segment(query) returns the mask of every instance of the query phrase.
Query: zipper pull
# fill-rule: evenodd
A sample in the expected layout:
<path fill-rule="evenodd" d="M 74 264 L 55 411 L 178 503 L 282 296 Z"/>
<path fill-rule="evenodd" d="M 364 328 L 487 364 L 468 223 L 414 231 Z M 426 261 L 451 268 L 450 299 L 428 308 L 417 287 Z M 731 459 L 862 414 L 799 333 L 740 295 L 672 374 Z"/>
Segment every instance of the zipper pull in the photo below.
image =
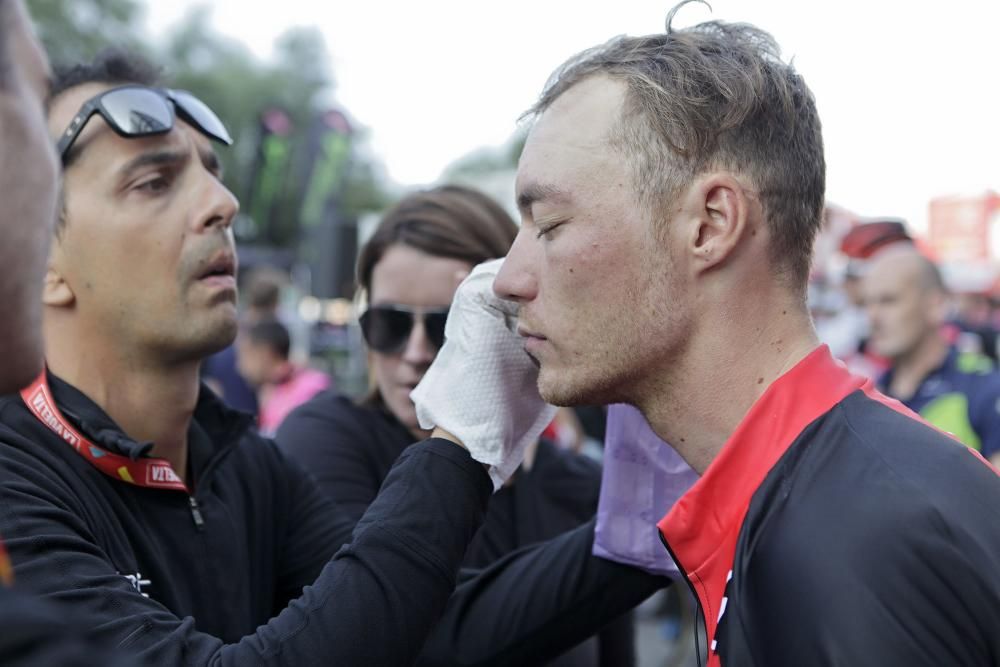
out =
<path fill-rule="evenodd" d="M 204 530 L 204 520 L 200 510 L 198 502 L 194 496 L 189 496 L 189 503 L 194 523 L 197 530 L 202 531 Z"/>

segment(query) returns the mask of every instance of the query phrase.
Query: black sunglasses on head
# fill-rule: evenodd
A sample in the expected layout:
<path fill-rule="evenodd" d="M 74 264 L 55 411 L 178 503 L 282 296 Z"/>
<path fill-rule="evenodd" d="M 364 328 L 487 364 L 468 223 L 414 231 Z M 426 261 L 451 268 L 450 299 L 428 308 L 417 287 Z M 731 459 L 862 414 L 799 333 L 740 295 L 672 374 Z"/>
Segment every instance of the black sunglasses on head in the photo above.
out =
<path fill-rule="evenodd" d="M 418 316 L 422 319 L 424 330 L 430 342 L 439 350 L 444 343 L 448 308 L 434 309 L 419 309 L 397 304 L 384 304 L 370 307 L 360 318 L 361 329 L 368 346 L 375 351 L 385 354 L 393 354 L 401 352 L 406 346 L 416 322 Z"/>
<path fill-rule="evenodd" d="M 175 113 L 212 140 L 231 146 L 232 140 L 223 123 L 209 107 L 187 91 L 155 88 L 138 85 L 124 85 L 100 93 L 83 104 L 59 139 L 56 147 L 64 166 L 69 150 L 90 118 L 98 113 L 116 133 L 127 138 L 144 137 L 168 132 L 174 127 Z"/>

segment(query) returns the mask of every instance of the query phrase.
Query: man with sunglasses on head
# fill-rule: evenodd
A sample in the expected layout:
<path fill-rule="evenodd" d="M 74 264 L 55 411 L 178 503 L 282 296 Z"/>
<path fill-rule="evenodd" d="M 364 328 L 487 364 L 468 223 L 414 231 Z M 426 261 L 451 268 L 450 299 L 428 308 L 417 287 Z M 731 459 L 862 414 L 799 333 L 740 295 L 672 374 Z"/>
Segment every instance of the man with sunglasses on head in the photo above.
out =
<path fill-rule="evenodd" d="M 64 602 L 89 623 L 90 636 L 157 665 L 402 665 L 412 663 L 433 628 L 438 645 L 462 642 L 467 620 L 503 614 L 506 632 L 481 638 L 496 656 L 525 627 L 504 596 L 542 556 L 528 549 L 453 589 L 466 546 L 480 523 L 493 484 L 487 470 L 515 468 L 521 451 L 515 444 L 538 436 L 547 409 L 537 397 L 511 436 L 475 458 L 448 438 L 432 437 L 400 456 L 377 498 L 354 529 L 319 492 L 307 474 L 251 429 L 248 417 L 230 410 L 197 381 L 200 360 L 230 343 L 236 331 L 235 252 L 231 227 L 238 203 L 223 184 L 213 143 L 229 144 L 229 135 L 215 114 L 188 93 L 160 88 L 153 70 L 134 58 L 109 51 L 90 64 L 56 73 L 47 119 L 63 165 L 62 206 L 43 288 L 46 369 L 21 393 L 0 399 L 0 534 L 5 534 L 16 574 L 25 587 Z M 585 562 L 557 576 L 589 584 L 536 600 L 555 622 L 571 627 L 549 648 L 554 652 L 569 646 L 643 599 L 652 589 L 648 577 L 617 565 L 596 568 Z M 593 593 L 612 580 L 619 589 L 613 599 Z M 529 381 L 535 369 L 524 356 L 516 372 Z"/>

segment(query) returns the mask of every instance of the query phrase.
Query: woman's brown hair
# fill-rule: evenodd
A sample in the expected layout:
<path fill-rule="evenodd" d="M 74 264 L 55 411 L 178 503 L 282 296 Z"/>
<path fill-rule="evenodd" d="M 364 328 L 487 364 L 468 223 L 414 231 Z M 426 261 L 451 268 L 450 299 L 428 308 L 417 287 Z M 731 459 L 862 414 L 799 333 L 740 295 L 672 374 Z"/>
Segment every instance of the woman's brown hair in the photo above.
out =
<path fill-rule="evenodd" d="M 506 255 L 518 231 L 517 226 L 511 217 L 496 201 L 474 189 L 457 185 L 445 185 L 407 195 L 385 214 L 372 236 L 360 251 L 357 267 L 357 281 L 360 288 L 370 293 L 373 269 L 389 248 L 395 245 L 409 246 L 432 256 L 463 260 L 473 265 Z"/>

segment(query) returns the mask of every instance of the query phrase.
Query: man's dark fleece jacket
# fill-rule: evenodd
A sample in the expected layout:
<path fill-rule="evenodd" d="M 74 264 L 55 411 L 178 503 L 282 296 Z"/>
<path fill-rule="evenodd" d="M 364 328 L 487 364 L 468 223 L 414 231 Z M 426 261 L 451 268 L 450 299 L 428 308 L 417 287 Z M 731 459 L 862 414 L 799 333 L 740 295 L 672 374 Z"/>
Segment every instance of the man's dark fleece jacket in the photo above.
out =
<path fill-rule="evenodd" d="M 189 432 L 188 492 L 135 486 L 103 473 L 30 412 L 19 395 L 0 398 L 0 528 L 20 587 L 60 602 L 87 622 L 90 638 L 135 655 L 149 665 L 330 665 L 387 667 L 414 663 L 426 640 L 437 654 L 421 656 L 422 664 L 530 665 L 565 650 L 642 600 L 665 581 L 589 555 L 593 525 L 515 553 L 482 571 L 462 573 L 460 586 L 454 588 L 465 549 L 482 520 L 492 486 L 484 468 L 453 443 L 432 438 L 407 449 L 390 472 L 377 498 L 355 528 L 319 491 L 309 476 L 251 428 L 248 416 L 231 410 L 203 387 Z M 131 441 L 95 403 L 72 386 L 49 374 L 52 397 L 65 418 L 92 442 L 112 452 L 135 457 L 146 456 L 150 445 Z"/>

